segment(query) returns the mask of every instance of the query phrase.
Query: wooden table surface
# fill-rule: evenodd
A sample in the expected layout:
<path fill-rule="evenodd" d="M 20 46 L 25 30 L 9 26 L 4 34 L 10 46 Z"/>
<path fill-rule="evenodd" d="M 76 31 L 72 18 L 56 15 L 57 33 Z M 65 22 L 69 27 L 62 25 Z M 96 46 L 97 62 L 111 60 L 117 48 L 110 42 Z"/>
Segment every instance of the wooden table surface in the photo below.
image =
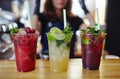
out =
<path fill-rule="evenodd" d="M 0 79 L 120 79 L 120 59 L 111 59 L 107 60 L 103 59 L 101 61 L 100 69 L 98 70 L 87 70 L 82 68 L 82 60 L 80 59 L 70 59 L 68 70 L 69 71 L 59 73 L 51 72 L 50 70 L 49 61 L 47 60 L 37 60 L 36 65 L 36 69 L 34 71 L 28 72 L 18 72 L 16 69 L 16 65 L 14 60 L 0 60 Z"/>

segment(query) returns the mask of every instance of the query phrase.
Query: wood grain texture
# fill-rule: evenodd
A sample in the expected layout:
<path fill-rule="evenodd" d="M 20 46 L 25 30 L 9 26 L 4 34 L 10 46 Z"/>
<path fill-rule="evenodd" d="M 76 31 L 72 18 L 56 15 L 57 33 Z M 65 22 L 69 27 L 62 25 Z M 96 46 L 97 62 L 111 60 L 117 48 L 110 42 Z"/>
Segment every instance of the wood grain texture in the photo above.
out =
<path fill-rule="evenodd" d="M 120 79 L 120 59 L 112 59 L 106 60 L 102 59 L 101 62 L 100 69 L 98 70 L 87 70 L 82 68 L 82 60 L 80 59 L 70 59 L 69 65 L 68 67 L 68 71 L 64 72 L 52 72 L 50 71 L 49 60 L 37 60 L 36 65 L 36 69 L 30 72 L 18 72 L 16 69 L 16 64 L 14 60 L 0 60 L 0 79 Z"/>

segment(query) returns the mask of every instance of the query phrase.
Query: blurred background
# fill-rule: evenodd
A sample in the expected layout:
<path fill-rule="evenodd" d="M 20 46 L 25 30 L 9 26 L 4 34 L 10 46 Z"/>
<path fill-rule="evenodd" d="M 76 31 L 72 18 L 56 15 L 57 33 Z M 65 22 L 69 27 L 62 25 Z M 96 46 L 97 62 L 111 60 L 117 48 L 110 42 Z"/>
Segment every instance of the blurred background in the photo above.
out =
<path fill-rule="evenodd" d="M 32 16 L 34 12 L 35 6 L 35 1 L 37 0 L 0 0 L 0 59 L 14 59 L 14 56 L 12 40 L 9 31 L 9 29 L 13 27 L 24 28 L 26 26 L 32 27 L 31 26 L 31 22 Z M 111 1 L 113 0 L 85 0 L 85 4 L 87 8 L 91 14 L 96 23 L 99 18 L 99 22 L 102 29 L 106 30 L 107 25 L 109 25 L 109 22 L 107 20 L 108 17 L 106 15 L 107 13 L 111 13 L 112 11 L 111 9 L 110 11 L 110 6 L 115 5 L 114 2 L 112 5 Z M 90 21 L 88 19 L 89 17 L 85 15 L 83 9 L 81 7 L 79 1 L 81 0 L 73 0 L 72 12 L 76 15 L 77 15 L 82 18 L 87 25 L 90 25 Z M 79 31 L 76 32 L 77 38 L 77 40 L 75 50 L 75 56 L 77 57 L 81 57 L 81 53 L 80 36 Z M 40 12 L 42 12 L 44 7 L 44 2 L 47 0 L 41 0 L 40 7 L 39 13 Z M 38 44 L 38 47 L 37 52 L 39 56 L 41 54 L 41 50 L 42 48 L 41 44 Z M 107 45 L 107 49 L 109 52 L 109 48 Z M 104 54 L 108 54 L 108 51 L 107 53 Z M 40 38 L 39 39 L 40 41 Z"/>

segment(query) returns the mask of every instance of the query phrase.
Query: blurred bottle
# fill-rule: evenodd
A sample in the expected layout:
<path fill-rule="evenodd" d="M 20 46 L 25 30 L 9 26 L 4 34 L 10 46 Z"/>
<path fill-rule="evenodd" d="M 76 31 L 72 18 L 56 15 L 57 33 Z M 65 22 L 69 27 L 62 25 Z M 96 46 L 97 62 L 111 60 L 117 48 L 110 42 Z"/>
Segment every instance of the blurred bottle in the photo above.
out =
<path fill-rule="evenodd" d="M 0 33 L 10 33 L 10 29 L 14 28 L 18 28 L 18 27 L 17 23 L 13 22 L 12 22 L 8 24 L 1 24 L 0 27 Z"/>

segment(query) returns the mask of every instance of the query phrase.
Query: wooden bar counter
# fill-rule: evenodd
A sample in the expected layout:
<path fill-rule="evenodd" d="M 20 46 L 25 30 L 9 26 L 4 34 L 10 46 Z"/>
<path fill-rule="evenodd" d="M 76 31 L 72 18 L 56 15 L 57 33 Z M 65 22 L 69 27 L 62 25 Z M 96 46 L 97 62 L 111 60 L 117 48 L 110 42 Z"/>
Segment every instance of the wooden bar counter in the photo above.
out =
<path fill-rule="evenodd" d="M 37 60 L 36 65 L 36 69 L 30 72 L 18 72 L 16 69 L 16 65 L 14 60 L 0 60 L 0 79 L 120 79 L 120 59 L 102 59 L 101 62 L 100 69 L 98 70 L 87 70 L 82 68 L 82 60 L 80 59 L 70 59 L 68 70 L 69 71 L 57 73 L 56 72 L 52 72 L 50 71 L 49 60 Z"/>

